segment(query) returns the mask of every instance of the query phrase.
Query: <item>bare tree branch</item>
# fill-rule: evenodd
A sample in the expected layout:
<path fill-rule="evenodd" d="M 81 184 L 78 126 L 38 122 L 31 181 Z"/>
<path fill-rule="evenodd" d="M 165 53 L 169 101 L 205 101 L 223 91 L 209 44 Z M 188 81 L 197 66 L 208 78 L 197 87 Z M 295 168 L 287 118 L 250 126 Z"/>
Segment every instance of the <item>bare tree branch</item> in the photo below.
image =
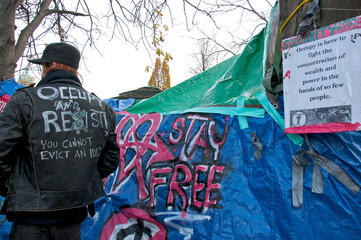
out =
<path fill-rule="evenodd" d="M 48 15 L 55 13 L 62 15 L 68 14 L 66 15 L 80 16 L 84 16 L 89 17 L 90 15 L 77 12 L 72 11 L 60 10 L 52 9 L 54 10 L 49 10 L 48 13 L 49 11 Z"/>
<path fill-rule="evenodd" d="M 133 0 L 129 1 L 113 0 L 106 1 L 105 12 L 99 12 L 93 1 L 85 0 L 75 0 L 71 1 L 59 0 L 20 0 L 12 1 L 8 4 L 1 4 L 8 7 L 5 11 L 14 11 L 15 15 L 12 20 L 16 21 L 16 34 L 17 40 L 12 39 L 11 34 L 6 35 L 14 44 L 13 49 L 5 50 L 9 53 L 1 55 L 4 57 L 13 54 L 16 63 L 22 57 L 30 57 L 37 54 L 37 46 L 41 47 L 49 36 L 56 36 L 62 41 L 69 40 L 83 47 L 82 53 L 87 46 L 97 49 L 95 44 L 101 35 L 109 34 L 111 40 L 120 37 L 137 48 L 140 43 L 147 49 L 150 58 L 155 47 L 152 43 L 154 37 L 164 40 L 165 33 L 157 30 L 153 26 L 162 25 L 164 21 L 173 23 L 173 12 L 178 17 L 177 13 L 183 7 L 183 19 L 186 30 L 198 31 L 203 34 L 203 38 L 207 39 L 213 52 L 212 55 L 218 57 L 237 54 L 244 44 L 249 41 L 250 37 L 258 27 L 256 27 L 246 35 L 238 35 L 231 30 L 227 30 L 232 42 L 226 42 L 222 39 L 210 35 L 208 29 L 215 29 L 215 31 L 225 30 L 223 24 L 219 21 L 220 17 L 237 13 L 235 18 L 239 21 L 239 25 L 243 24 L 243 19 L 250 16 L 266 24 L 266 13 L 257 10 L 258 0 L 181 0 L 183 2 L 162 0 Z M 101 28 L 99 22 L 104 18 L 107 22 L 107 27 Z M 273 0 L 262 0 L 265 4 L 270 5 Z M 81 21 L 78 17 L 86 17 L 87 21 Z M 19 61 L 19 67 L 23 67 L 23 61 Z M 15 63 L 7 64 L 12 69 Z M 78 37 L 79 33 L 83 34 L 82 40 Z M 179 10 L 174 5 L 179 3 Z M 12 29 L 13 25 L 3 30 Z M 5 68 L 0 64 L 0 71 Z M 200 28 L 204 23 L 205 29 Z M 167 13 L 166 17 L 162 16 Z"/>
<path fill-rule="evenodd" d="M 46 15 L 47 16 L 49 13 L 48 7 L 49 8 L 51 1 L 52 0 L 44 0 L 41 4 L 40 10 L 36 17 L 31 21 L 27 27 L 22 30 L 17 42 L 15 46 L 15 62 L 19 59 L 23 52 L 26 46 L 26 44 L 28 40 L 31 35 L 40 24 Z"/>

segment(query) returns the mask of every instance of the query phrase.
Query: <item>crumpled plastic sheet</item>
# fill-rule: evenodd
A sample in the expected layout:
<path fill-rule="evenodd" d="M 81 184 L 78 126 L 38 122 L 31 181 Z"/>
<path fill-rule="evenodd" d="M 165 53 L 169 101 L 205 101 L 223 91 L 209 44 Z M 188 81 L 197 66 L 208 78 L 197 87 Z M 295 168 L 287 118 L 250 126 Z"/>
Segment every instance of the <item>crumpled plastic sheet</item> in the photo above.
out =
<path fill-rule="evenodd" d="M 263 145 L 259 138 L 257 136 L 255 132 L 252 132 L 251 135 L 252 140 L 251 138 L 251 140 L 254 145 L 256 149 L 256 150 L 253 155 L 259 160 L 260 159 L 262 155 L 262 151 Z"/>
<path fill-rule="evenodd" d="M 297 35 L 302 35 L 307 32 L 314 30 L 320 27 L 321 25 L 321 16 L 319 4 L 319 0 L 314 0 L 308 7 L 306 11 L 304 13 L 300 13 L 299 15 L 303 20 L 300 24 L 299 31 L 298 29 Z"/>
<path fill-rule="evenodd" d="M 134 104 L 135 100 L 136 99 L 130 98 L 126 99 L 122 99 L 122 100 L 110 98 L 111 99 L 106 99 L 102 100 L 104 101 L 110 105 L 115 112 L 120 112 L 130 107 Z"/>
<path fill-rule="evenodd" d="M 10 96 L 18 89 L 25 87 L 24 85 L 20 84 L 15 82 L 15 79 L 6 79 L 8 80 L 1 81 L 0 84 L 0 96 L 3 96 L 5 94 Z"/>

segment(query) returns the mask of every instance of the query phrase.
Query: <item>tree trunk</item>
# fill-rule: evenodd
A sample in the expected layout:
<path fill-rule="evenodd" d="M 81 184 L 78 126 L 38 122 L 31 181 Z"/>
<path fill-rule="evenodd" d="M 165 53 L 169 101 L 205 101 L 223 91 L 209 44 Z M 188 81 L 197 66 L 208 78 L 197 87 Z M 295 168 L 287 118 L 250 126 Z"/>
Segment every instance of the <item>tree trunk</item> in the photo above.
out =
<path fill-rule="evenodd" d="M 320 0 L 321 18 L 321 27 L 327 26 L 337 22 L 357 16 L 361 15 L 361 1 L 359 0 L 347 0 L 343 1 L 335 0 Z"/>
<path fill-rule="evenodd" d="M 0 81 L 14 77 L 15 67 L 16 69 L 16 64 L 14 55 L 15 45 L 14 33 L 15 23 L 15 12 L 17 5 L 19 1 L 5 0 L 1 0 L 0 13 L 0 73 Z"/>
<path fill-rule="evenodd" d="M 45 17 L 51 13 L 48 8 L 52 0 L 42 0 L 39 4 L 40 8 L 36 15 L 26 27 L 21 31 L 16 43 L 14 35 L 15 27 L 15 15 L 16 9 L 24 0 L 0 0 L 0 68 L 0 81 L 11 78 L 14 78 L 14 74 L 16 67 L 16 63 L 21 56 L 26 46 L 27 41 L 31 35 L 40 24 Z"/>
<path fill-rule="evenodd" d="M 280 7 L 280 25 L 282 25 L 291 14 L 304 0 L 281 0 L 279 1 Z M 282 38 L 285 39 L 290 37 L 295 36 L 298 30 L 298 27 L 301 21 L 298 17 L 296 13 L 289 21 L 285 26 L 282 31 Z M 297 11 L 299 12 L 303 11 L 306 9 L 304 5 Z"/>

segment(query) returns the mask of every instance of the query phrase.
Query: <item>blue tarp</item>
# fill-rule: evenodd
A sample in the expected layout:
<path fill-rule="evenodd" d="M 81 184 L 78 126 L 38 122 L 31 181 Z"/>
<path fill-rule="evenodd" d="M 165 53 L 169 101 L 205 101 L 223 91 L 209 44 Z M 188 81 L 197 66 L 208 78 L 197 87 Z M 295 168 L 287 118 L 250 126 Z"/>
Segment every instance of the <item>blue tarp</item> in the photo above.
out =
<path fill-rule="evenodd" d="M 24 87 L 24 85 L 20 84 L 15 82 L 15 79 L 6 79 L 8 80 L 1 81 L 0 84 L 0 96 L 3 96 L 5 94 L 11 96 L 16 90 Z"/>
<path fill-rule="evenodd" d="M 111 99 L 104 99 L 104 101 L 110 105 L 115 112 L 121 112 L 126 109 L 130 107 L 135 103 L 135 99 L 132 98 L 119 100 L 120 99 L 115 99 L 109 98 Z"/>
<path fill-rule="evenodd" d="M 267 113 L 263 118 L 247 117 L 248 128 L 240 129 L 238 117 L 219 114 L 192 113 L 163 115 L 158 113 L 151 114 L 122 116 L 118 126 L 118 142 L 121 148 L 120 168 L 104 182 L 107 195 L 95 202 L 96 214 L 93 218 L 89 217 L 82 223 L 82 239 L 124 239 L 132 236 L 141 239 L 309 239 L 359 239 L 361 230 L 361 199 L 360 192 L 354 193 L 322 167 L 323 194 L 312 193 L 313 161 L 308 157 L 309 166 L 303 168 L 303 205 L 296 209 L 292 204 L 292 168 L 293 158 L 300 149 L 309 150 L 307 143 L 300 147 L 291 142 L 279 125 Z M 315 152 L 330 160 L 346 171 L 359 187 L 361 183 L 361 132 L 344 132 L 346 133 L 309 134 L 308 138 Z M 0 227 L 1 239 L 8 239 L 11 223 L 5 222 Z"/>
<path fill-rule="evenodd" d="M 121 150 L 120 168 L 108 178 L 105 187 L 108 195 L 96 202 L 96 217 L 86 219 L 82 228 L 82 239 L 121 239 L 132 236 L 154 239 L 319 239 L 359 239 L 361 227 L 360 217 L 361 211 L 361 197 L 359 192 L 355 194 L 321 167 L 324 184 L 324 194 L 312 193 L 313 162 L 309 159 L 310 166 L 304 167 L 303 196 L 303 205 L 296 209 L 292 204 L 292 159 L 300 149 L 310 150 L 305 143 L 301 148 L 291 142 L 284 132 L 267 113 L 264 118 L 247 118 L 249 128 L 241 130 L 237 118 L 218 114 L 181 114 L 165 115 L 154 113 L 152 114 L 123 116 L 118 126 L 118 133 Z M 308 138 L 315 151 L 344 169 L 357 184 L 361 186 L 361 140 L 359 132 L 326 134 L 309 134 Z M 260 159 L 256 159 L 257 145 L 252 139 L 252 135 L 257 137 L 262 146 Z"/>

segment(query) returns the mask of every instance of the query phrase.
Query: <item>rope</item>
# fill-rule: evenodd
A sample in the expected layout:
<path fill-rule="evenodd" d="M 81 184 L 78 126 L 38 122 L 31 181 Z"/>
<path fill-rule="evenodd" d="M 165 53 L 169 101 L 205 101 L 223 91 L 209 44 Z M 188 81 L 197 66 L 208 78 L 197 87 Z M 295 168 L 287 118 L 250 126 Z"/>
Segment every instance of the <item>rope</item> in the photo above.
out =
<path fill-rule="evenodd" d="M 301 7 L 306 3 L 312 0 L 306 0 L 300 4 L 291 14 L 285 21 L 282 25 L 280 29 L 280 36 L 282 40 L 282 31 L 283 29 L 289 21 L 298 10 Z"/>

